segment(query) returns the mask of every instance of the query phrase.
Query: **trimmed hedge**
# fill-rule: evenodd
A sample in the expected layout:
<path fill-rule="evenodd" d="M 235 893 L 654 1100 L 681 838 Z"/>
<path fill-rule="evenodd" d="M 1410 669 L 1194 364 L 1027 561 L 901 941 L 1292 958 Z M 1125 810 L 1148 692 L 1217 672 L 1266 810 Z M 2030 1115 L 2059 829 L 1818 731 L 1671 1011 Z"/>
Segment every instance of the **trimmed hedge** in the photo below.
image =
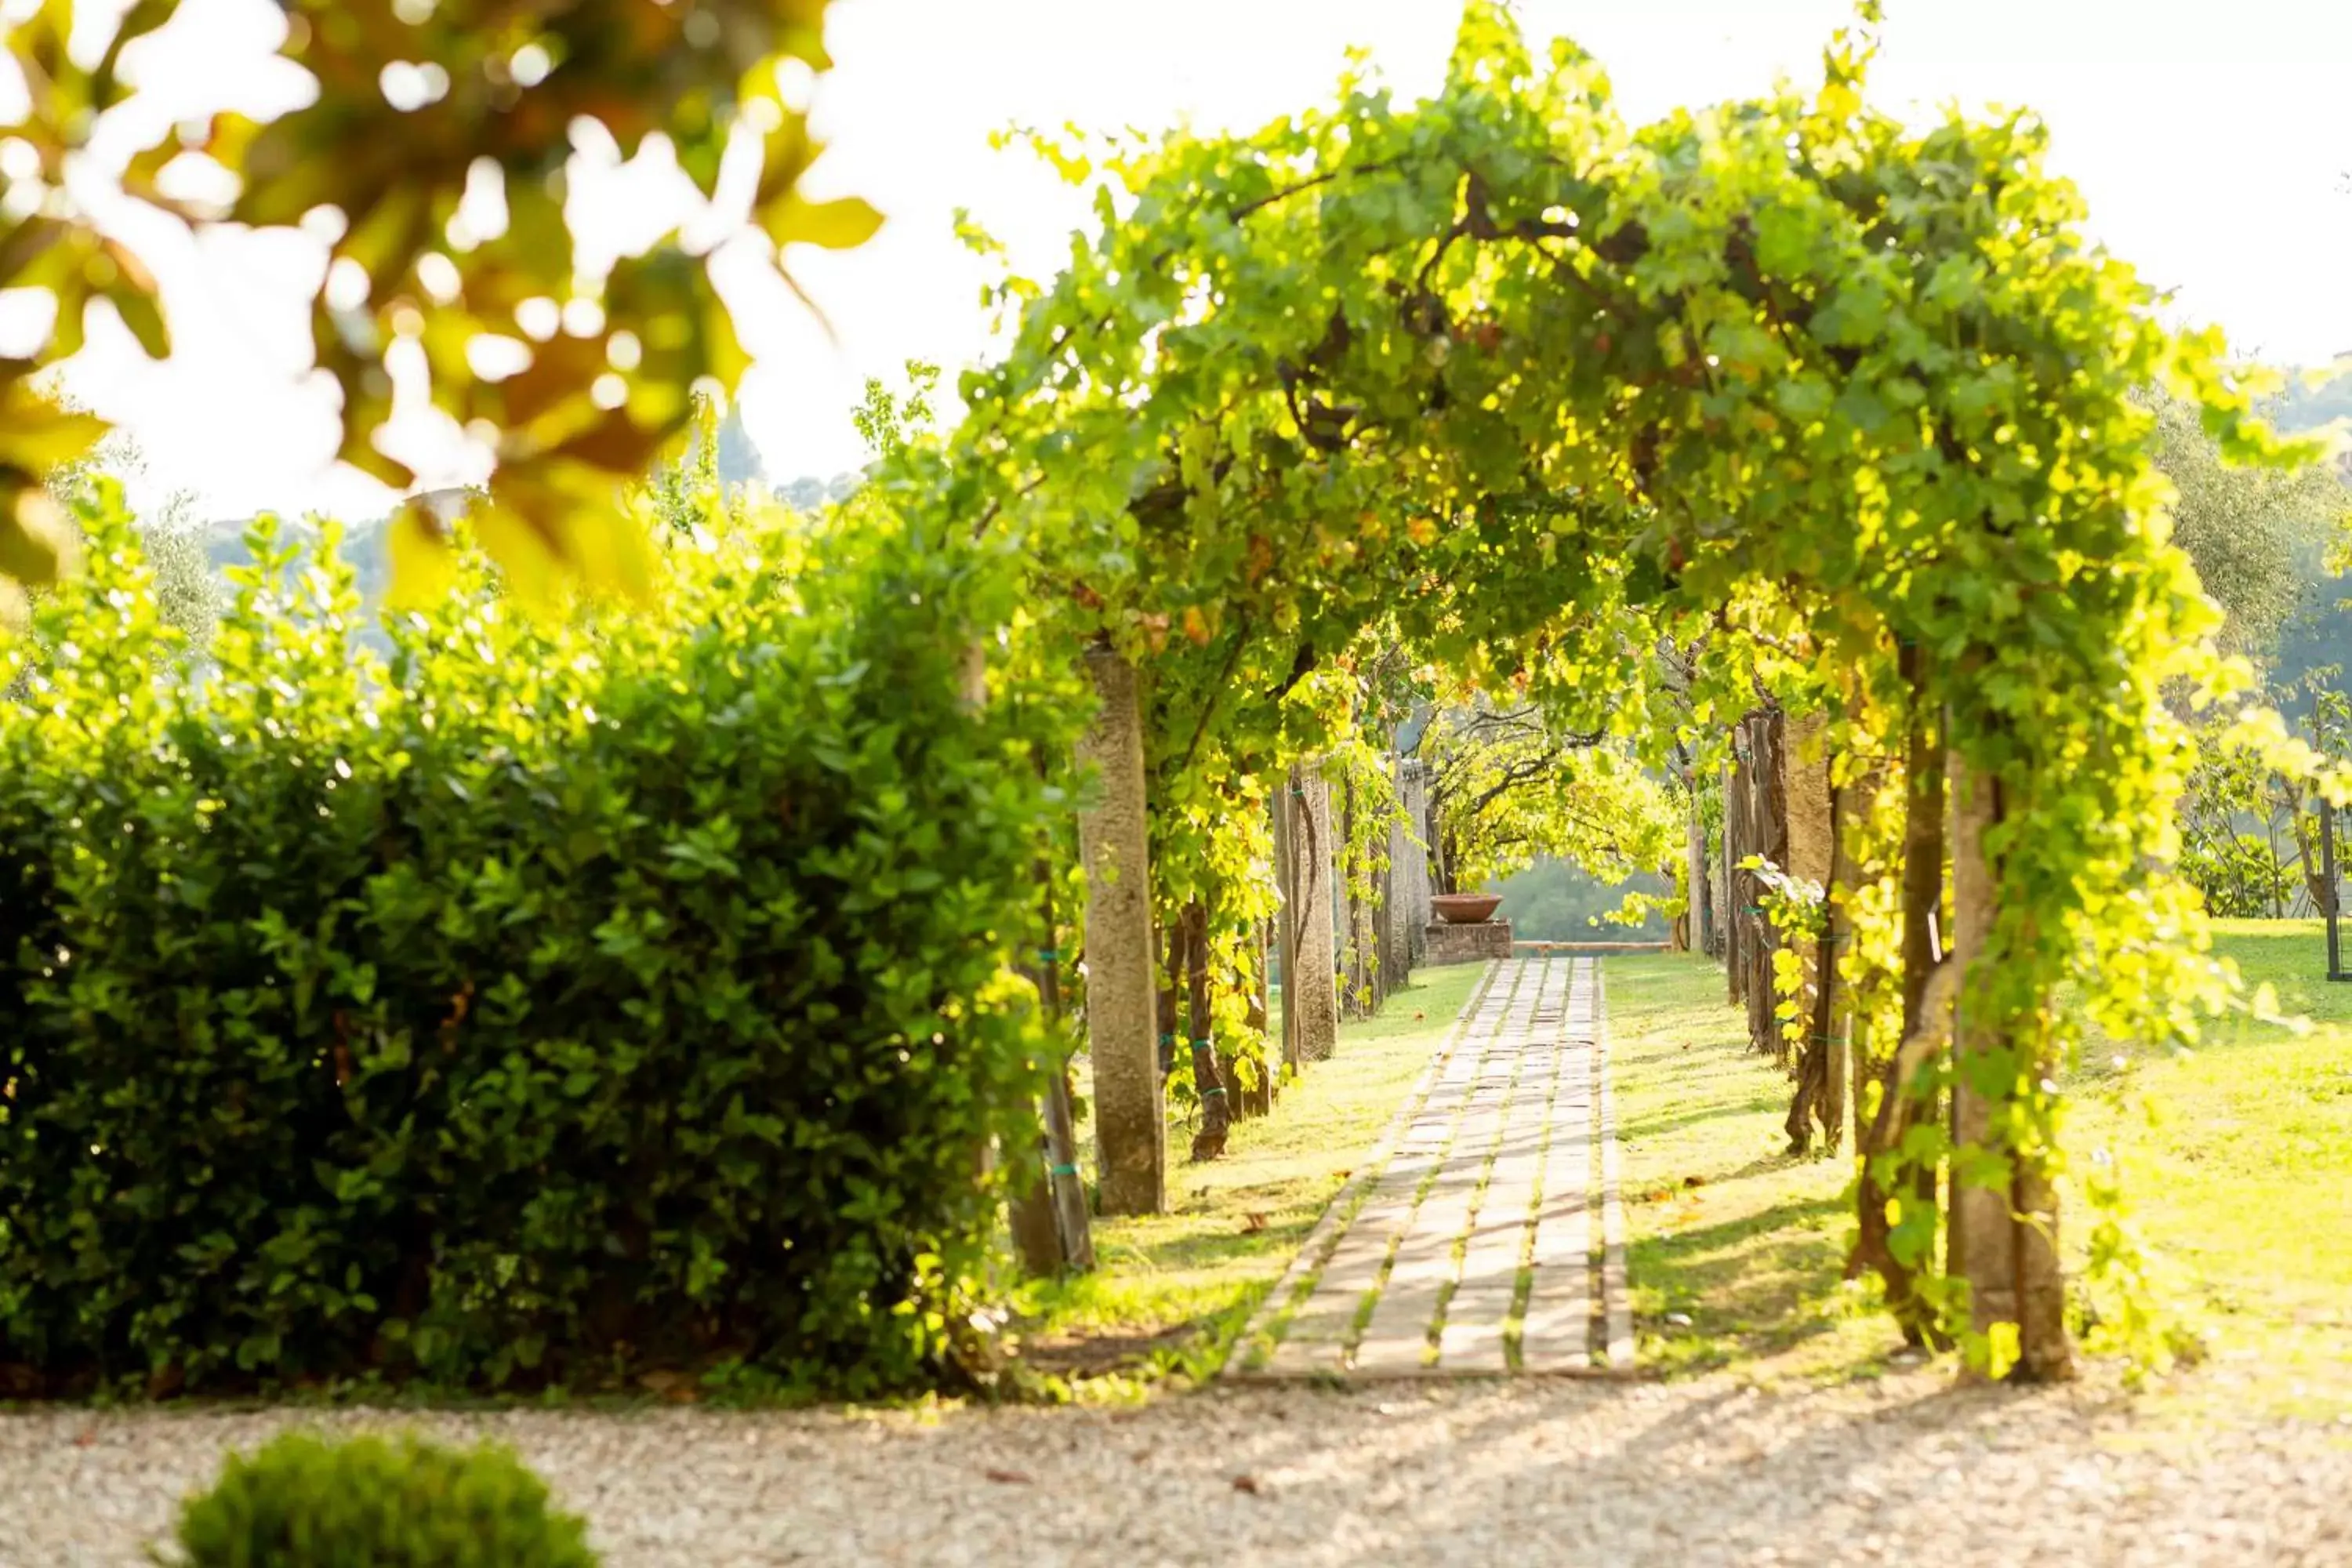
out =
<path fill-rule="evenodd" d="M 0 1363 L 60 1389 L 138 1377 L 174 1385 L 384 1373 L 489 1384 L 739 1356 L 853 1394 L 929 1378 L 973 1300 L 999 1195 L 973 1174 L 977 1149 L 1021 1131 L 1041 1058 L 1033 994 L 1008 972 L 1055 806 L 1032 758 L 1066 744 L 1069 707 L 1055 696 L 961 701 L 959 623 L 992 576 L 971 563 L 888 544 L 799 576 L 777 569 L 792 541 L 674 550 L 664 612 L 534 621 L 477 584 L 397 627 L 387 661 L 358 647 L 348 574 L 278 545 L 265 524 L 204 681 L 151 678 L 169 654 L 118 519 L 94 514 L 90 580 L 44 610 L 45 661 L 0 726 Z"/>
<path fill-rule="evenodd" d="M 546 1484 L 509 1452 L 487 1446 L 465 1453 L 407 1437 L 397 1445 L 371 1436 L 336 1443 L 297 1431 L 279 1436 L 251 1458 L 232 1454 L 216 1486 L 184 1504 L 176 1533 L 181 1568 L 594 1568 L 600 1559 L 588 1546 L 584 1522 L 551 1506 Z"/>

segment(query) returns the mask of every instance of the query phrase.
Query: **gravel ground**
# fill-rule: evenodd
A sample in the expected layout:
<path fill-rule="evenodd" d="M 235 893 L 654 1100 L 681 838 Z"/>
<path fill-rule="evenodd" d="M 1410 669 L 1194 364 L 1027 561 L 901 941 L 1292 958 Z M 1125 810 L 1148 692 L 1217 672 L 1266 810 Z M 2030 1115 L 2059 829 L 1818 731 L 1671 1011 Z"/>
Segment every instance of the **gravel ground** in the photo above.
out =
<path fill-rule="evenodd" d="M 1341 1391 L 1256 1387 L 1171 1398 L 1129 1409 L 960 1411 L 939 1415 L 742 1415 L 671 1407 L 639 1414 L 80 1411 L 0 1415 L 0 1564 L 134 1563 L 168 1526 L 177 1498 L 212 1475 L 225 1448 L 252 1447 L 285 1426 L 415 1427 L 450 1439 L 494 1438 L 517 1447 L 589 1520 L 612 1567 L 796 1563 L 1275 1563 L 1913 1564 L 2352 1565 L 2352 1426 L 2277 1423 L 2149 1433 L 2112 1394 L 1951 1392 L 1924 1373 L 1822 1394 L 1759 1394 L 1720 1381 L 1623 1385 L 1551 1382 L 1401 1384 Z"/>

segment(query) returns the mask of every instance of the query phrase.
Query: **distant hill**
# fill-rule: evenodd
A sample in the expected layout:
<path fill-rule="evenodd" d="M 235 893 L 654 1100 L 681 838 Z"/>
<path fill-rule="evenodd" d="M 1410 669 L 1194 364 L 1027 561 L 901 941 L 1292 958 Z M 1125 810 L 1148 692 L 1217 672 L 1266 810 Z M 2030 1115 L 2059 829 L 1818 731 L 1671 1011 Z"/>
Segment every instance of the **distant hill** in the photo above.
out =
<path fill-rule="evenodd" d="M 390 519 L 385 517 L 344 524 L 339 553 L 352 566 L 362 600 L 371 606 L 379 602 L 390 576 L 386 533 Z M 251 564 L 252 557 L 245 537 L 253 519 L 211 522 L 202 531 L 207 561 L 218 571 Z M 284 537 L 307 541 L 316 537 L 317 531 L 307 520 L 281 519 L 279 525 Z"/>
<path fill-rule="evenodd" d="M 763 488 L 794 509 L 806 510 L 847 499 L 865 482 L 863 472 L 848 471 L 825 479 L 804 475 L 779 487 L 771 483 L 757 447 L 743 425 L 739 405 L 721 420 L 717 436 L 716 465 L 721 482 L 730 489 Z M 382 604 L 390 578 L 386 517 L 345 521 L 340 553 L 352 567 L 363 605 L 371 614 Z M 200 529 L 205 556 L 217 573 L 251 563 L 244 537 L 251 518 L 216 521 Z M 452 489 L 427 493 L 424 499 L 446 519 L 454 516 L 469 499 L 467 491 Z M 315 531 L 307 521 L 286 517 L 280 524 L 289 536 L 308 538 Z"/>
<path fill-rule="evenodd" d="M 827 480 L 806 475 L 794 479 L 774 491 L 777 497 L 797 511 L 808 511 L 826 504 L 845 500 L 860 488 L 864 481 L 864 475 L 855 472 L 843 472 Z"/>

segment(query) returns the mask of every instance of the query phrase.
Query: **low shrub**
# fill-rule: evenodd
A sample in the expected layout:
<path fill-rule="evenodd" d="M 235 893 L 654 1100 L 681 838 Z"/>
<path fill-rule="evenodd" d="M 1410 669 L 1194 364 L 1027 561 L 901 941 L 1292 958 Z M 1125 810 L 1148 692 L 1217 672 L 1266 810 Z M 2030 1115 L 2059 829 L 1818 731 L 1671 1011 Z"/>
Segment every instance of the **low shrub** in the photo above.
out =
<path fill-rule="evenodd" d="M 594 1568 L 582 1520 L 551 1507 L 546 1484 L 509 1452 L 488 1446 L 465 1453 L 408 1438 L 397 1444 L 369 1436 L 334 1444 L 303 1432 L 279 1436 L 251 1458 L 232 1454 L 216 1486 L 184 1504 L 175 1533 L 179 1568 Z"/>
<path fill-rule="evenodd" d="M 478 582 L 394 626 L 387 658 L 362 647 L 348 574 L 258 531 L 203 679 L 159 676 L 153 609 L 119 519 L 92 515 L 89 578 L 43 607 L 42 656 L 0 726 L 0 1360 L 60 1388 L 138 1378 L 186 1386 L 383 1373 L 469 1384 L 605 1375 L 633 1364 L 737 1358 L 854 1394 L 931 1377 L 982 1274 L 998 1194 L 974 1175 L 975 1151 L 1023 1128 L 1040 1057 L 1033 994 L 1007 966 L 1033 907 L 1035 858 L 1057 810 L 1034 760 L 1069 739 L 1067 691 L 1012 683 L 977 709 L 964 699 L 964 635 L 1005 581 L 993 566 L 883 539 L 806 570 L 785 535 L 678 544 L 661 609 L 531 618 Z"/>

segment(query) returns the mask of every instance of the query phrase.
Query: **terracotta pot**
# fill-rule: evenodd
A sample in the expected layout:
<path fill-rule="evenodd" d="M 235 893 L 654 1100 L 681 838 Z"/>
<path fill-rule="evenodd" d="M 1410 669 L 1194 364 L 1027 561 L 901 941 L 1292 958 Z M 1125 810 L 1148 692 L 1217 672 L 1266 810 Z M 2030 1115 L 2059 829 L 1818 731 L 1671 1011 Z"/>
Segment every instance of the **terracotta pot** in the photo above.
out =
<path fill-rule="evenodd" d="M 1490 919 L 1502 902 L 1501 895 L 1485 894 L 1434 895 L 1432 900 L 1433 910 L 1441 920 L 1450 924 L 1465 924 L 1483 923 Z"/>

